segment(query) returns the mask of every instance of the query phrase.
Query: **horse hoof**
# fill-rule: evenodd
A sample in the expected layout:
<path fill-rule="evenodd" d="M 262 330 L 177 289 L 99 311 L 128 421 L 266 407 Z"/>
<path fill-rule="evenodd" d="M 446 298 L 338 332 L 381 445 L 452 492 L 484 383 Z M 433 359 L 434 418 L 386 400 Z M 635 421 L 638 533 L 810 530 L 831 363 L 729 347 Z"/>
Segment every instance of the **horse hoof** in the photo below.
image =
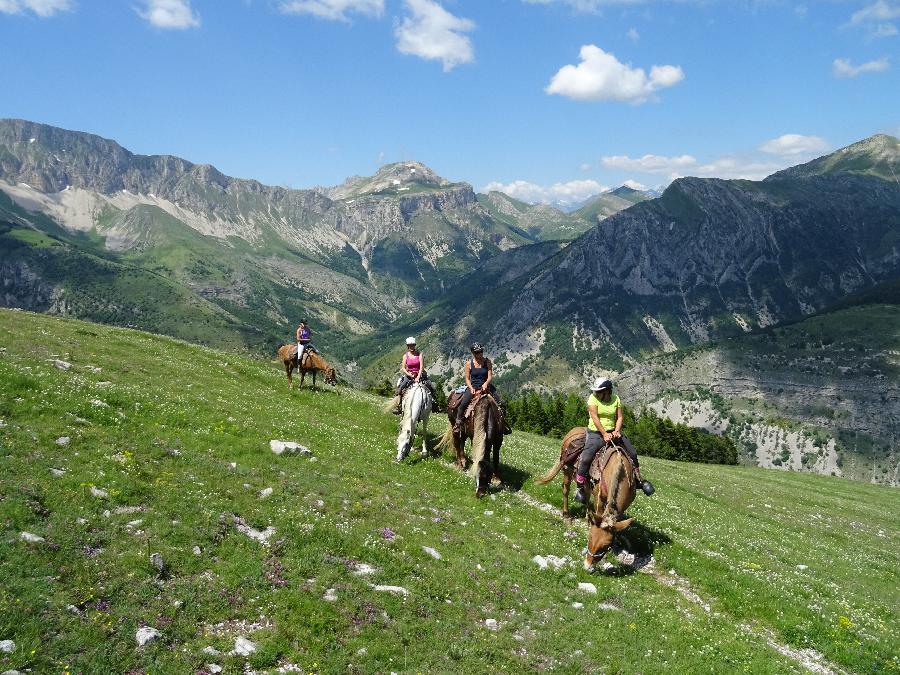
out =
<path fill-rule="evenodd" d="M 483 498 L 486 495 L 486 491 L 482 489 L 477 489 L 475 495 L 477 499 Z"/>

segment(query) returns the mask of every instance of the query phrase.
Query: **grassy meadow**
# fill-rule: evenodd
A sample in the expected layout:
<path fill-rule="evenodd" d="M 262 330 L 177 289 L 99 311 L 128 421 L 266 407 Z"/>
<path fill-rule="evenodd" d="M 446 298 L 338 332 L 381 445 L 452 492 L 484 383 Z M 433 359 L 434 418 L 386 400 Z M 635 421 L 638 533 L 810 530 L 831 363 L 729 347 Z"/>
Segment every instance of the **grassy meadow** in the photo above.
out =
<path fill-rule="evenodd" d="M 647 459 L 641 465 L 658 490 L 652 498 L 639 496 L 629 513 L 638 519 L 607 568 L 590 575 L 580 566 L 585 527 L 559 519 L 560 487 L 532 484 L 557 459 L 558 442 L 517 432 L 504 445 L 506 487 L 476 501 L 472 481 L 438 457 L 393 463 L 398 419 L 381 411 L 384 400 L 344 387 L 289 392 L 279 366 L 144 333 L 17 311 L 0 310 L 0 640 L 15 643 L 9 652 L 0 651 L 0 670 L 58 673 L 407 672 L 711 673 L 894 672 L 900 669 L 900 495 L 895 489 L 818 476 Z M 273 454 L 269 440 L 298 441 L 312 454 Z M 138 647 L 135 634 L 152 627 L 157 638 Z M 445 427 L 445 417 L 436 414 L 430 426 L 435 438 Z"/>

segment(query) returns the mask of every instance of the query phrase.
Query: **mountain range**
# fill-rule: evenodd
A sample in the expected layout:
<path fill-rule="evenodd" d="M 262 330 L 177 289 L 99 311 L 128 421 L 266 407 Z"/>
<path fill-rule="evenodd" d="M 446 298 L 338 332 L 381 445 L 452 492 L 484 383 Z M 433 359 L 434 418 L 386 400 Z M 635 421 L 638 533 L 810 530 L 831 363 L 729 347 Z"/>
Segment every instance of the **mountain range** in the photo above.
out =
<path fill-rule="evenodd" d="M 224 348 L 266 352 L 290 337 L 300 317 L 313 323 L 317 342 L 341 364 L 341 375 L 352 381 L 379 380 L 395 371 L 403 336 L 414 333 L 427 348 L 430 372 L 457 381 L 468 343 L 476 339 L 487 344 L 505 389 L 578 390 L 598 371 L 641 383 L 640 398 L 669 416 L 681 415 L 700 394 L 723 390 L 734 400 L 741 397 L 714 374 L 655 366 L 656 359 L 681 358 L 710 343 L 721 363 L 734 363 L 736 350 L 714 347 L 733 339 L 758 353 L 763 348 L 752 337 L 782 325 L 809 319 L 841 302 L 900 278 L 900 141 L 882 134 L 759 181 L 681 178 L 657 197 L 625 187 L 598 196 L 571 212 L 526 203 L 499 192 L 478 195 L 468 183 L 448 181 L 417 161 L 386 165 L 369 177 L 353 176 L 339 186 L 294 190 L 226 176 L 213 167 L 170 156 L 136 156 L 109 139 L 20 120 L 0 120 L 0 304 L 142 328 Z M 876 345 L 888 376 L 872 387 L 890 407 L 898 405 L 890 341 Z M 867 448 L 898 447 L 900 430 L 888 423 L 866 425 Z M 820 416 L 788 404 L 796 424 L 829 427 Z M 803 354 L 779 366 L 787 381 L 801 380 Z M 731 433 L 744 436 L 749 458 L 752 432 L 736 419 Z M 833 386 L 838 373 L 829 371 L 821 381 Z M 834 460 L 815 469 L 834 471 Z"/>

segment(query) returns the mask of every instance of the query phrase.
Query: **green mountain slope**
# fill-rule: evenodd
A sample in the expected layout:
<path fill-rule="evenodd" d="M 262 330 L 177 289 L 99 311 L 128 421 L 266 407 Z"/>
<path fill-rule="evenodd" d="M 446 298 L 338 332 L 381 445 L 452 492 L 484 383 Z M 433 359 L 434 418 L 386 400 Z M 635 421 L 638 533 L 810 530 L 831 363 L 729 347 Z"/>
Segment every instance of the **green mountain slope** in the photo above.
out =
<path fill-rule="evenodd" d="M 804 164 L 787 169 L 772 175 L 766 180 L 778 180 L 786 178 L 795 178 L 840 173 L 847 173 L 874 176 L 894 183 L 900 182 L 900 139 L 884 134 L 879 134 L 846 147 L 836 152 Z"/>
<path fill-rule="evenodd" d="M 806 667 L 857 672 L 891 669 L 898 662 L 898 503 L 895 490 L 835 479 L 760 470 L 646 460 L 644 470 L 660 488 L 654 498 L 639 498 L 630 512 L 638 519 L 610 573 L 589 575 L 579 567 L 585 531 L 533 506 L 544 501 L 559 507 L 559 485 L 535 488 L 530 477 L 550 466 L 558 450 L 554 442 L 514 433 L 503 447 L 512 486 L 478 502 L 469 479 L 437 460 L 392 463 L 396 420 L 378 411 L 382 401 L 345 389 L 284 394 L 285 379 L 274 365 L 234 357 L 224 369 L 219 353 L 156 336 L 4 309 L 0 315 L 0 388 L 14 395 L 0 399 L 0 517 L 5 545 L 0 548 L 0 633 L 15 649 L 0 655 L 0 667 L 39 672 L 195 672 L 214 662 L 229 671 L 381 672 L 504 671 L 803 672 Z M 272 454 L 271 439 L 295 440 L 309 447 L 312 457 Z M 135 635 L 142 626 L 159 630 L 159 638 L 137 649 Z M 248 657 L 232 654 L 237 638 L 250 638 L 256 648 Z M 563 569 L 540 569 L 534 556 L 562 558 Z M 617 636 L 614 651 L 596 632 Z M 578 583 L 593 583 L 596 593 L 578 589 Z M 53 359 L 67 359 L 69 370 L 57 368 Z M 22 532 L 44 538 L 29 543 Z M 162 571 L 149 558 L 159 553 Z"/>
<path fill-rule="evenodd" d="M 645 193 L 626 186 L 622 186 L 614 190 L 597 196 L 572 213 L 573 216 L 577 216 L 593 225 L 599 221 L 611 216 L 640 202 L 645 201 L 650 197 Z"/>
<path fill-rule="evenodd" d="M 545 205 L 532 205 L 513 198 L 503 193 L 494 191 L 487 194 L 478 194 L 478 201 L 496 220 L 507 223 L 511 227 L 523 232 L 534 241 L 570 240 L 578 237 L 593 224 L 578 214 L 567 214 L 555 208 Z"/>

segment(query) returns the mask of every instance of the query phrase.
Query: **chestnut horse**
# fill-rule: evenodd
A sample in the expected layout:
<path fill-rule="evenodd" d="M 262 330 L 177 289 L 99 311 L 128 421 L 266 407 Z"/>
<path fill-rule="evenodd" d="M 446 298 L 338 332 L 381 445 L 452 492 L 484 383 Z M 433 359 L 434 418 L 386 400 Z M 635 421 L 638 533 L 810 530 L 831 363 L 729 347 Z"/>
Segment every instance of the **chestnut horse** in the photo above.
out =
<path fill-rule="evenodd" d="M 315 390 L 316 382 L 316 376 L 319 370 L 325 373 L 324 380 L 327 384 L 336 385 L 336 370 L 331 366 L 315 352 L 304 350 L 303 364 L 298 369 L 300 376 L 299 388 L 302 388 L 306 372 L 311 372 L 313 380 L 312 387 Z M 293 388 L 292 372 L 297 365 L 297 345 L 282 345 L 277 352 L 279 358 L 284 365 L 289 384 L 289 389 Z"/>
<path fill-rule="evenodd" d="M 631 525 L 635 519 L 619 520 L 635 498 L 635 485 L 631 462 L 622 448 L 615 446 L 616 450 L 602 470 L 602 478 L 592 488 L 593 507 L 589 502 L 587 506 L 587 517 L 589 524 L 588 543 L 583 567 L 588 570 L 611 549 L 615 535 Z M 578 453 L 572 458 L 569 446 L 576 440 L 584 437 L 585 427 L 580 427 L 571 430 L 563 440 L 559 460 L 547 474 L 534 482 L 540 485 L 547 485 L 562 470 L 564 474 L 563 485 L 563 516 L 569 518 L 569 489 L 579 458 Z"/>
<path fill-rule="evenodd" d="M 499 453 L 503 440 L 503 428 L 500 408 L 493 397 L 488 394 L 476 395 L 473 412 L 465 419 L 460 436 L 454 433 L 454 427 L 452 423 L 442 437 L 436 447 L 439 451 L 447 448 L 452 443 L 456 453 L 457 464 L 461 471 L 466 469 L 465 439 L 472 439 L 472 452 L 470 473 L 476 480 L 476 497 L 483 497 L 492 481 L 499 483 Z M 464 410 L 457 410 L 456 415 L 466 414 Z"/>

